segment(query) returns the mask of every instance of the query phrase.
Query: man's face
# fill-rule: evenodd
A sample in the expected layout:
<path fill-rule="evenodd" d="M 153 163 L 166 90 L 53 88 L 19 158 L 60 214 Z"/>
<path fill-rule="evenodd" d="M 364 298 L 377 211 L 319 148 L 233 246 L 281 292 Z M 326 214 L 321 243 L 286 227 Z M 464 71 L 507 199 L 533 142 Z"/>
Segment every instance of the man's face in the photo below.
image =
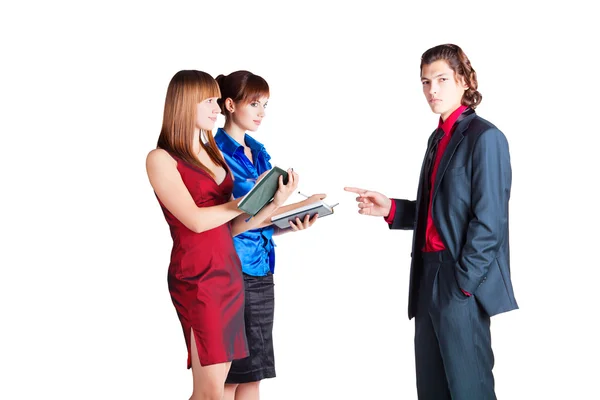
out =
<path fill-rule="evenodd" d="M 447 117 L 461 105 L 462 98 L 465 91 L 468 87 L 465 83 L 463 78 L 458 79 L 453 71 L 445 60 L 439 60 L 429 64 L 425 64 L 422 68 L 421 77 L 423 88 L 423 92 L 433 112 L 441 115 L 442 120 L 446 120 Z"/>

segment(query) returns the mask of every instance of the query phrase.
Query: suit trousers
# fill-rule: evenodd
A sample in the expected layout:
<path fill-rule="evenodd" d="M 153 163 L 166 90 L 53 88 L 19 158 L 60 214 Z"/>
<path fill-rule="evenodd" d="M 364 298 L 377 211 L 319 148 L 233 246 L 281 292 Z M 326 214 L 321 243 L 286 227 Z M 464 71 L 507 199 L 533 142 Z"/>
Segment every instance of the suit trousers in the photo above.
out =
<path fill-rule="evenodd" d="M 415 349 L 418 397 L 421 400 L 495 400 L 493 369 L 494 359 L 491 346 L 490 319 L 477 302 L 474 295 L 466 296 L 458 285 L 455 275 L 456 263 L 447 250 L 442 251 L 422 253 L 421 268 L 415 325 Z"/>

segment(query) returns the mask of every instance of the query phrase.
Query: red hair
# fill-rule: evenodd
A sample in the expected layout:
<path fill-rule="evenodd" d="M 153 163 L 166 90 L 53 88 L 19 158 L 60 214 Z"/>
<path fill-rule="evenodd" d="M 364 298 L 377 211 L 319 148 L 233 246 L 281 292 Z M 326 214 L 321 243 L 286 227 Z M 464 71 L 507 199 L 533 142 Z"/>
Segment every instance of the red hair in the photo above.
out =
<path fill-rule="evenodd" d="M 264 96 L 269 97 L 270 93 L 268 84 L 263 78 L 248 71 L 240 70 L 232 73 L 226 76 L 222 75 L 217 76 L 216 81 L 218 83 L 221 93 L 221 99 L 218 100 L 218 103 L 221 108 L 221 112 L 226 118 L 230 118 L 230 113 L 225 106 L 225 101 L 229 98 L 236 103 L 247 104 L 257 100 Z"/>

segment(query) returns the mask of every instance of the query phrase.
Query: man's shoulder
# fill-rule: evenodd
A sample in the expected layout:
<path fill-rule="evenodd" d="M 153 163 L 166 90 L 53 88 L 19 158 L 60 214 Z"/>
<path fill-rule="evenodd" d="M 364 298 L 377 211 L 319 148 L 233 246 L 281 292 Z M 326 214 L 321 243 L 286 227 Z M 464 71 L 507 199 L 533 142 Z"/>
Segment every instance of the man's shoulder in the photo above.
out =
<path fill-rule="evenodd" d="M 487 120 L 476 114 L 472 120 L 468 128 L 470 134 L 471 132 L 480 134 L 489 130 L 499 130 L 494 124 Z"/>
<path fill-rule="evenodd" d="M 483 136 L 490 140 L 501 139 L 502 141 L 506 141 L 506 138 L 503 132 L 495 125 L 489 121 L 483 118 L 478 115 L 475 115 L 469 124 L 465 132 L 465 137 L 469 138 L 469 142 L 473 144 L 479 141 Z"/>
<path fill-rule="evenodd" d="M 500 149 L 504 149 L 508 150 L 508 140 L 504 133 L 492 123 L 485 119 L 477 115 L 476 115 L 471 122 L 465 133 L 467 147 L 471 149 L 492 147 Z"/>

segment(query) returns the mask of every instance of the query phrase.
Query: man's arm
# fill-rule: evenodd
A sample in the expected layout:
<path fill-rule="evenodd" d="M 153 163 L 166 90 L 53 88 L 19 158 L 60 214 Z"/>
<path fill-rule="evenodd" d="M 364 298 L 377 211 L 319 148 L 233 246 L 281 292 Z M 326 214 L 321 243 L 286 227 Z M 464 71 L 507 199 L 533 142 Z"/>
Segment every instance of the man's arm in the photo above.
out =
<path fill-rule="evenodd" d="M 498 251 L 507 237 L 506 229 L 508 225 L 508 201 L 510 196 L 511 178 L 511 170 L 508 143 L 504 135 L 497 128 L 492 128 L 481 134 L 476 143 L 473 151 L 472 176 L 472 203 L 471 207 L 472 215 L 467 231 L 466 242 L 462 249 L 456 273 L 457 280 L 461 289 L 473 294 L 486 277 L 489 267 L 497 256 Z"/>
<path fill-rule="evenodd" d="M 412 230 L 415 228 L 416 208 L 416 201 L 412 201 L 403 199 L 391 199 L 393 203 L 390 211 L 390 215 L 385 219 L 388 224 L 390 229 L 395 229 Z"/>

